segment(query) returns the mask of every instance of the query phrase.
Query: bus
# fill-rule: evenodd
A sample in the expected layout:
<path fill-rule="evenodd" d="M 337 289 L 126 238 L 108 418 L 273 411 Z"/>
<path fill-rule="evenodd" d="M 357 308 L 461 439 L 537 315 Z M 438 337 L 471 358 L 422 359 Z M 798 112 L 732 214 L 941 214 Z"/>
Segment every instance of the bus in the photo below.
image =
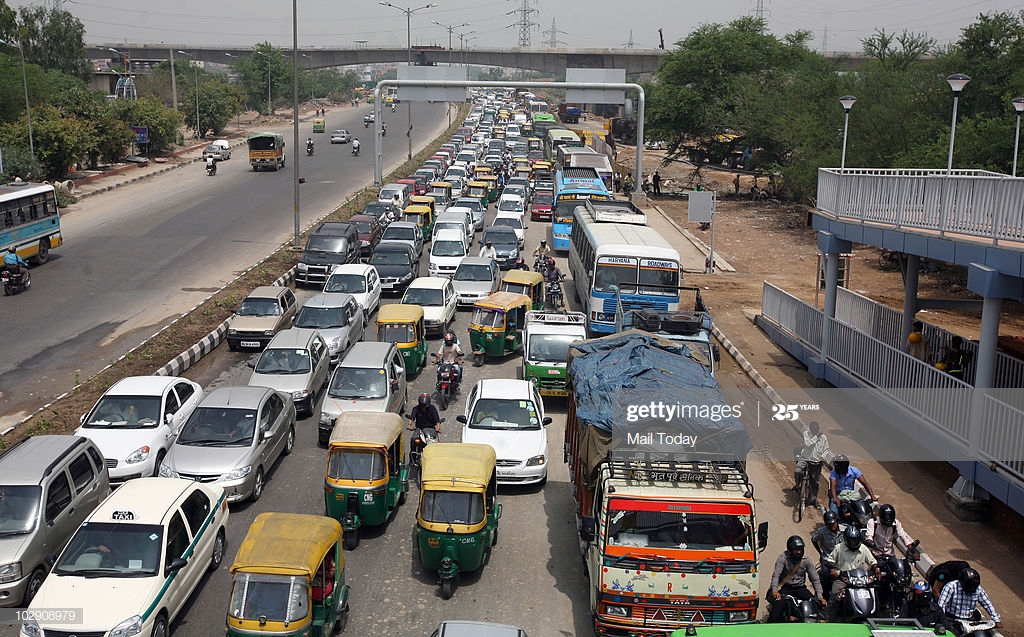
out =
<path fill-rule="evenodd" d="M 385 88 L 384 104 L 397 104 L 401 102 L 398 96 L 398 86 L 389 86 Z"/>
<path fill-rule="evenodd" d="M 532 100 L 528 102 L 530 113 L 548 113 L 548 104 L 544 101 Z"/>
<path fill-rule="evenodd" d="M 18 182 L 0 186 L 0 218 L 2 222 L 0 229 L 0 253 L 6 254 L 10 247 L 15 247 L 17 254 L 27 261 L 31 260 L 35 264 L 42 264 L 48 260 L 50 250 L 63 244 L 60 226 L 60 217 L 57 205 L 55 189 L 52 185 Z"/>
<path fill-rule="evenodd" d="M 654 229 L 646 225 L 646 215 L 637 214 L 638 209 L 626 203 L 616 202 L 619 207 L 586 205 L 575 207 L 570 243 L 569 265 L 578 298 L 587 317 L 588 335 L 611 334 L 615 331 L 617 303 L 626 309 L 636 306 L 670 312 L 680 310 L 680 258 L 678 252 Z M 644 287 L 645 283 L 658 287 Z"/>
<path fill-rule="evenodd" d="M 552 249 L 562 251 L 569 251 L 574 209 L 586 200 L 611 201 L 613 196 L 594 169 L 570 169 L 566 171 L 555 171 L 555 198 L 552 219 Z"/>
<path fill-rule="evenodd" d="M 541 138 L 542 140 L 546 138 L 547 131 L 558 126 L 553 114 L 548 113 L 533 113 L 533 124 L 532 135 Z"/>
<path fill-rule="evenodd" d="M 583 146 L 582 142 L 576 133 L 566 129 L 550 128 L 544 138 L 545 142 L 545 155 L 553 163 L 556 159 L 556 155 L 558 147 L 564 144 L 572 146 Z"/>
<path fill-rule="evenodd" d="M 574 146 L 566 144 L 561 144 L 556 149 L 554 162 L 556 169 L 560 170 L 566 168 L 571 167 L 570 158 L 577 154 L 598 154 L 593 148 L 585 145 L 579 146 Z"/>

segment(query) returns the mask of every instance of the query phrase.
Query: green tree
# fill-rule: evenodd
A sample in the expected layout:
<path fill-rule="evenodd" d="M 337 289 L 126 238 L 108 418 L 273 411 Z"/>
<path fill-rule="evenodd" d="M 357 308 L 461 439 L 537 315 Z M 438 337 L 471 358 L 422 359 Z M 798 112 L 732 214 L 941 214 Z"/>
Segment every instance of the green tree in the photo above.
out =
<path fill-rule="evenodd" d="M 4 0 L 0 0 L 0 38 L 7 40 L 16 39 L 17 13 L 7 5 Z"/>
<path fill-rule="evenodd" d="M 293 84 L 292 61 L 284 56 L 279 48 L 275 48 L 268 41 L 255 45 L 253 55 L 240 58 L 231 67 L 238 75 L 240 84 L 246 96 L 246 101 L 258 110 L 270 113 L 273 105 L 268 105 L 268 87 L 273 104 L 290 104 L 293 93 Z"/>
<path fill-rule="evenodd" d="M 3 127 L 0 125 L 0 152 L 2 152 L 4 173 L 0 173 L 0 183 L 7 183 L 17 176 L 27 181 L 38 181 L 43 179 L 43 170 L 39 163 L 33 158 L 27 147 L 13 146 L 5 146 L 2 141 Z"/>
<path fill-rule="evenodd" d="M 244 93 L 240 88 L 215 79 L 211 79 L 199 84 L 199 113 L 201 129 L 197 137 L 205 138 L 207 132 L 213 131 L 214 136 L 219 136 L 229 121 L 244 110 Z M 196 129 L 196 111 L 194 107 L 196 103 L 195 86 L 187 93 L 184 100 L 180 105 L 184 118 L 184 122 L 189 128 Z"/>
<path fill-rule="evenodd" d="M 130 126 L 148 126 L 149 142 L 149 150 L 154 151 L 168 150 L 177 140 L 179 128 L 182 122 L 181 114 L 166 106 L 155 95 L 146 95 L 137 100 L 121 99 L 113 100 L 110 104 L 116 116 Z"/>
<path fill-rule="evenodd" d="M 92 130 L 92 138 L 90 146 L 85 150 L 89 168 L 96 168 L 100 159 L 112 163 L 123 157 L 134 135 L 128 124 L 121 120 L 115 112 L 113 106 L 102 93 L 88 90 L 79 80 L 77 85 L 68 87 L 57 93 L 54 102 L 64 117 L 70 116 L 89 123 Z"/>
<path fill-rule="evenodd" d="M 87 80 L 92 74 L 84 43 L 85 26 L 69 12 L 57 9 L 48 9 L 37 5 L 22 7 L 19 12 L 21 21 L 20 32 L 27 60 L 49 70 L 58 70 Z"/>

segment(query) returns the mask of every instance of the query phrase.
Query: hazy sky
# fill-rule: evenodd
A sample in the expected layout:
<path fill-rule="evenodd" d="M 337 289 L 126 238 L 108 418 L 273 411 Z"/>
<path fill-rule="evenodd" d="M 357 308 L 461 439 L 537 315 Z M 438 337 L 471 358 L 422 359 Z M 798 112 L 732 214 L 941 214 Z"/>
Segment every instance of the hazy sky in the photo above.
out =
<path fill-rule="evenodd" d="M 524 2 L 534 11 L 529 18 L 538 25 L 531 35 L 534 48 L 551 41 L 552 20 L 556 25 L 558 46 L 623 48 L 631 40 L 636 48 L 657 48 L 658 28 L 662 28 L 668 49 L 702 23 L 724 23 L 762 9 L 770 31 L 780 37 L 801 28 L 814 33 L 814 50 L 860 51 L 860 41 L 880 27 L 897 34 L 905 30 L 929 35 L 942 45 L 956 40 L 964 26 L 975 22 L 978 14 L 1005 11 L 1016 13 L 1024 9 L 1024 3 L 1007 0 L 743 0 L 713 0 L 701 3 L 671 0 L 434 0 L 438 6 L 413 13 L 411 35 L 413 44 L 448 46 L 448 30 L 431 22 L 454 26 L 469 23 L 456 32 L 474 31 L 466 47 L 518 47 L 519 26 L 510 26 L 518 21 Z M 64 0 L 63 6 L 86 25 L 86 43 L 164 43 L 191 46 L 219 44 L 239 46 L 264 41 L 291 47 L 291 3 L 281 0 Z M 358 40 L 367 40 L 369 45 L 405 45 L 407 36 L 405 13 L 372 0 L 299 0 L 298 5 L 299 47 L 347 46 Z M 5 0 L 12 7 L 53 1 Z M 395 0 L 396 5 L 415 8 L 429 3 Z"/>

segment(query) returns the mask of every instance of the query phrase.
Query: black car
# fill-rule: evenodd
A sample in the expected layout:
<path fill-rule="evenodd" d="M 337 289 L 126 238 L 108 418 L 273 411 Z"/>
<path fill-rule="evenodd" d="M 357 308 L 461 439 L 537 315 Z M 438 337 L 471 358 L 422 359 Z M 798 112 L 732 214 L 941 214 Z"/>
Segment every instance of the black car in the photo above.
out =
<path fill-rule="evenodd" d="M 367 263 L 375 267 L 380 279 L 383 292 L 402 292 L 417 276 L 419 269 L 419 255 L 415 254 L 412 248 L 404 243 L 389 242 L 379 244 L 375 247 Z"/>
<path fill-rule="evenodd" d="M 484 231 L 481 241 L 481 245 L 485 245 L 487 241 L 490 241 L 496 252 L 496 262 L 503 271 L 509 269 L 519 256 L 519 243 L 518 238 L 514 230 L 510 228 L 501 226 L 493 226 Z"/>
<path fill-rule="evenodd" d="M 382 227 L 386 226 L 389 219 L 393 217 L 394 206 L 389 203 L 376 201 L 369 203 L 360 214 L 371 216 L 377 218 Z"/>

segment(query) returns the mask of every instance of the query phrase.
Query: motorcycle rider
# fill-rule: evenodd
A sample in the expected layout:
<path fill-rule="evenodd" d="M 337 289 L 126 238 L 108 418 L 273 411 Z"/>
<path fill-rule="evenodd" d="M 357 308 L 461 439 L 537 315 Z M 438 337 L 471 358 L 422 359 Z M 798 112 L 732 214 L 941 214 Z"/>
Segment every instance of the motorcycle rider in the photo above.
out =
<path fill-rule="evenodd" d="M 945 627 L 946 621 L 944 613 L 936 602 L 932 593 L 932 587 L 926 582 L 921 580 L 914 583 L 902 606 L 900 616 L 903 617 L 917 619 L 920 624 L 926 628 Z"/>
<path fill-rule="evenodd" d="M 307 146 L 306 144 L 307 152 L 308 154 L 312 154 L 312 153 L 314 149 L 314 143 L 311 137 L 307 139 Z"/>
<path fill-rule="evenodd" d="M 208 172 L 212 175 L 216 173 L 217 168 L 216 167 L 216 162 L 215 158 L 211 157 L 206 157 L 206 168 Z"/>
<path fill-rule="evenodd" d="M 994 623 L 996 628 L 1002 628 L 1001 617 L 994 607 L 988 595 L 980 585 L 980 574 L 973 568 L 965 568 L 957 580 L 952 581 L 943 588 L 937 604 L 941 607 L 949 620 L 977 621 L 982 617 L 977 609 L 978 604 L 983 606 Z M 950 621 L 954 633 L 959 636 L 963 634 L 958 622 Z"/>
<path fill-rule="evenodd" d="M 382 123 L 382 136 L 386 136 L 386 132 L 387 128 L 386 123 Z"/>
<path fill-rule="evenodd" d="M 455 374 L 455 382 L 457 388 L 462 383 L 462 366 L 464 354 L 456 339 L 455 335 L 452 331 L 448 331 L 445 335 L 443 341 L 438 350 L 434 355 L 435 363 L 452 363 Z"/>
<path fill-rule="evenodd" d="M 539 245 L 532 254 L 537 259 L 541 259 L 546 260 L 552 256 L 551 249 L 547 245 L 546 239 L 542 239 Z"/>
<path fill-rule="evenodd" d="M 830 473 L 829 509 L 838 512 L 838 506 L 839 494 L 845 491 L 854 490 L 857 482 L 861 483 L 867 491 L 872 501 L 877 500 L 872 489 L 859 469 L 851 465 L 848 457 L 844 454 L 839 454 L 834 458 L 833 469 Z"/>
<path fill-rule="evenodd" d="M 867 525 L 865 533 L 865 543 L 877 558 L 895 555 L 895 541 L 897 537 L 908 547 L 915 541 L 906 533 L 901 523 L 896 518 L 895 508 L 890 504 L 884 504 L 879 508 L 878 517 L 870 520 Z M 914 560 L 918 554 L 916 550 Z"/>
<path fill-rule="evenodd" d="M 548 256 L 547 263 L 546 280 L 550 283 L 559 283 L 563 280 L 564 276 L 556 264 L 554 258 Z"/>
<path fill-rule="evenodd" d="M 482 257 L 489 258 L 496 261 L 497 255 L 496 251 L 493 246 L 491 241 L 487 240 L 485 246 L 481 248 L 478 254 L 478 257 Z"/>
<path fill-rule="evenodd" d="M 788 595 L 800 601 L 811 599 L 812 595 L 805 583 L 805 579 L 809 579 L 814 590 L 814 596 L 822 606 L 826 605 L 818 573 L 810 559 L 805 556 L 805 543 L 799 535 L 793 535 L 787 539 L 787 550 L 777 558 L 769 589 L 770 596 L 773 601 L 770 608 L 769 621 L 776 622 L 784 621 L 788 615 L 789 603 L 781 601 L 782 597 Z"/>
<path fill-rule="evenodd" d="M 825 557 L 829 555 L 836 546 L 843 541 L 842 536 L 845 526 L 840 524 L 838 514 L 828 509 L 824 514 L 824 524 L 817 529 L 811 536 L 811 542 L 819 554 L 819 576 L 823 590 L 831 590 L 831 575 L 829 569 L 824 562 Z"/>
<path fill-rule="evenodd" d="M 838 603 L 845 591 L 847 585 L 839 577 L 840 572 L 861 569 L 872 571 L 878 580 L 881 575 L 876 559 L 862 542 L 861 534 L 855 526 L 847 526 L 843 533 L 843 542 L 839 543 L 822 562 L 829 567 L 832 584 L 829 602 L 829 621 L 834 622 L 836 618 Z"/>
<path fill-rule="evenodd" d="M 391 110 L 393 113 L 396 112 L 396 105 L 393 101 L 391 105 Z"/>
<path fill-rule="evenodd" d="M 28 263 L 19 256 L 14 246 L 10 246 L 8 249 L 8 253 L 4 256 L 3 263 L 7 270 L 12 276 L 19 273 L 23 274 L 23 281 L 25 276 L 27 276 Z"/>
<path fill-rule="evenodd" d="M 407 416 L 408 421 L 407 430 L 428 429 L 434 429 L 440 437 L 441 433 L 440 422 L 440 417 L 436 408 L 431 403 L 431 398 L 429 393 L 420 393 L 417 404 L 413 409 L 411 413 Z M 412 450 L 419 452 L 422 448 Z"/>
<path fill-rule="evenodd" d="M 358 139 L 359 138 L 354 138 L 352 142 L 352 150 L 353 154 L 358 155 L 359 153 L 360 147 L 360 143 Z"/>

